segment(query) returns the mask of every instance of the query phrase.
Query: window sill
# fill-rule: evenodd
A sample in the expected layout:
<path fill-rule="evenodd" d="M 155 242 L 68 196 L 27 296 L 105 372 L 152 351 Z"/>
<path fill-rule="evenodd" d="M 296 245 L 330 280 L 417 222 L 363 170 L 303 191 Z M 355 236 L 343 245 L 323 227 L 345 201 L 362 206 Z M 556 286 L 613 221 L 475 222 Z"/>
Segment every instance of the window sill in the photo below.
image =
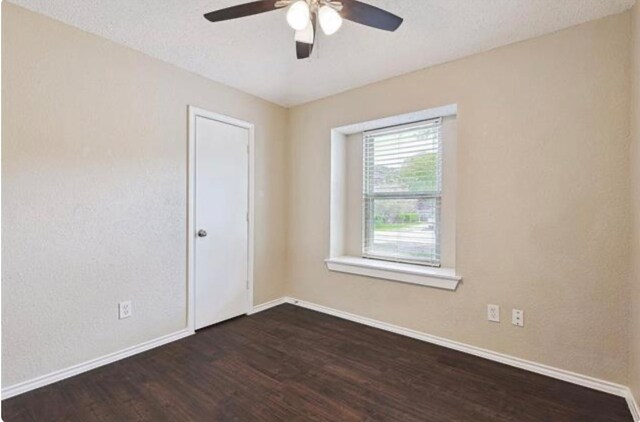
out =
<path fill-rule="evenodd" d="M 435 268 L 409 264 L 389 262 L 348 256 L 330 258 L 325 260 L 329 270 L 333 271 L 360 275 L 418 285 L 433 287 L 448 290 L 455 291 L 462 278 L 456 275 L 454 269 L 450 268 Z"/>

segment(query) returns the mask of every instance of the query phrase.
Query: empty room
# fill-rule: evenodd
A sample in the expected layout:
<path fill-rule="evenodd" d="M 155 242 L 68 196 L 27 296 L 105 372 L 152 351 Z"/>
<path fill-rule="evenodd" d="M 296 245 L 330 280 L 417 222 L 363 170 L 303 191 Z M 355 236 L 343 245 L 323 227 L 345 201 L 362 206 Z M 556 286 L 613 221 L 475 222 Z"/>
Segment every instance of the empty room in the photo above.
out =
<path fill-rule="evenodd" d="M 517 421 L 640 422 L 640 3 L 635 0 L 198 0 L 4 0 L 1 11 L 1 419 L 6 422 L 251 421 Z"/>

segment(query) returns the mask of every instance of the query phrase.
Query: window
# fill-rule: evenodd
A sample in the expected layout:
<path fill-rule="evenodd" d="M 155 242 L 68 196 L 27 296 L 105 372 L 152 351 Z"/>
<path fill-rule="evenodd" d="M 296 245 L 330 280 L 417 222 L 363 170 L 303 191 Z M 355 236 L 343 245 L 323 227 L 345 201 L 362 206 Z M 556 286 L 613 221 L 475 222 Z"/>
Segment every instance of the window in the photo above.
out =
<path fill-rule="evenodd" d="M 411 263 L 439 267 L 441 251 L 441 222 L 440 215 L 442 192 L 442 151 L 441 134 L 442 118 L 364 133 L 363 170 L 363 193 L 364 215 L 363 257 L 390 261 Z"/>

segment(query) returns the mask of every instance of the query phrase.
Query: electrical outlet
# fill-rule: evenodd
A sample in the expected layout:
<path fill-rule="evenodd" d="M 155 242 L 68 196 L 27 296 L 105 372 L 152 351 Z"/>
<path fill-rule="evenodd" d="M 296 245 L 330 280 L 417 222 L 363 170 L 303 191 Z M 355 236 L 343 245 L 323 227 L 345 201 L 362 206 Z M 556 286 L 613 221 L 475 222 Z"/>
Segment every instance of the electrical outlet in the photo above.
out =
<path fill-rule="evenodd" d="M 121 302 L 118 304 L 119 314 L 119 319 L 123 319 L 131 317 L 132 313 L 132 308 L 131 301 L 123 301 L 125 302 Z"/>
<path fill-rule="evenodd" d="M 520 327 L 524 327 L 524 312 L 523 310 L 513 309 L 512 314 L 512 325 Z"/>
<path fill-rule="evenodd" d="M 500 322 L 500 307 L 497 305 L 488 305 L 488 320 L 492 322 Z"/>

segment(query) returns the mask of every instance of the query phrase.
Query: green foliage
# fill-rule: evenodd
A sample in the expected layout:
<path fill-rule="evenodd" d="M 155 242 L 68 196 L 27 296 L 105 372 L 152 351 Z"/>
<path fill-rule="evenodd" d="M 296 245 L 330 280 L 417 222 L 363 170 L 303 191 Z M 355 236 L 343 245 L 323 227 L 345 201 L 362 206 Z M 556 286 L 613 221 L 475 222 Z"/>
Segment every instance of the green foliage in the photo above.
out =
<path fill-rule="evenodd" d="M 400 231 L 404 229 L 414 228 L 415 226 L 419 226 L 419 224 L 394 224 L 376 223 L 374 227 L 375 232 L 376 231 Z"/>
<path fill-rule="evenodd" d="M 397 219 L 403 223 L 406 224 L 412 224 L 419 222 L 420 217 L 418 213 L 402 213 L 398 215 Z"/>
<path fill-rule="evenodd" d="M 400 170 L 400 176 L 405 182 L 409 190 L 413 192 L 419 192 L 434 191 L 438 189 L 438 162 L 436 153 L 430 153 L 412 157 L 406 160 L 404 165 Z"/>

